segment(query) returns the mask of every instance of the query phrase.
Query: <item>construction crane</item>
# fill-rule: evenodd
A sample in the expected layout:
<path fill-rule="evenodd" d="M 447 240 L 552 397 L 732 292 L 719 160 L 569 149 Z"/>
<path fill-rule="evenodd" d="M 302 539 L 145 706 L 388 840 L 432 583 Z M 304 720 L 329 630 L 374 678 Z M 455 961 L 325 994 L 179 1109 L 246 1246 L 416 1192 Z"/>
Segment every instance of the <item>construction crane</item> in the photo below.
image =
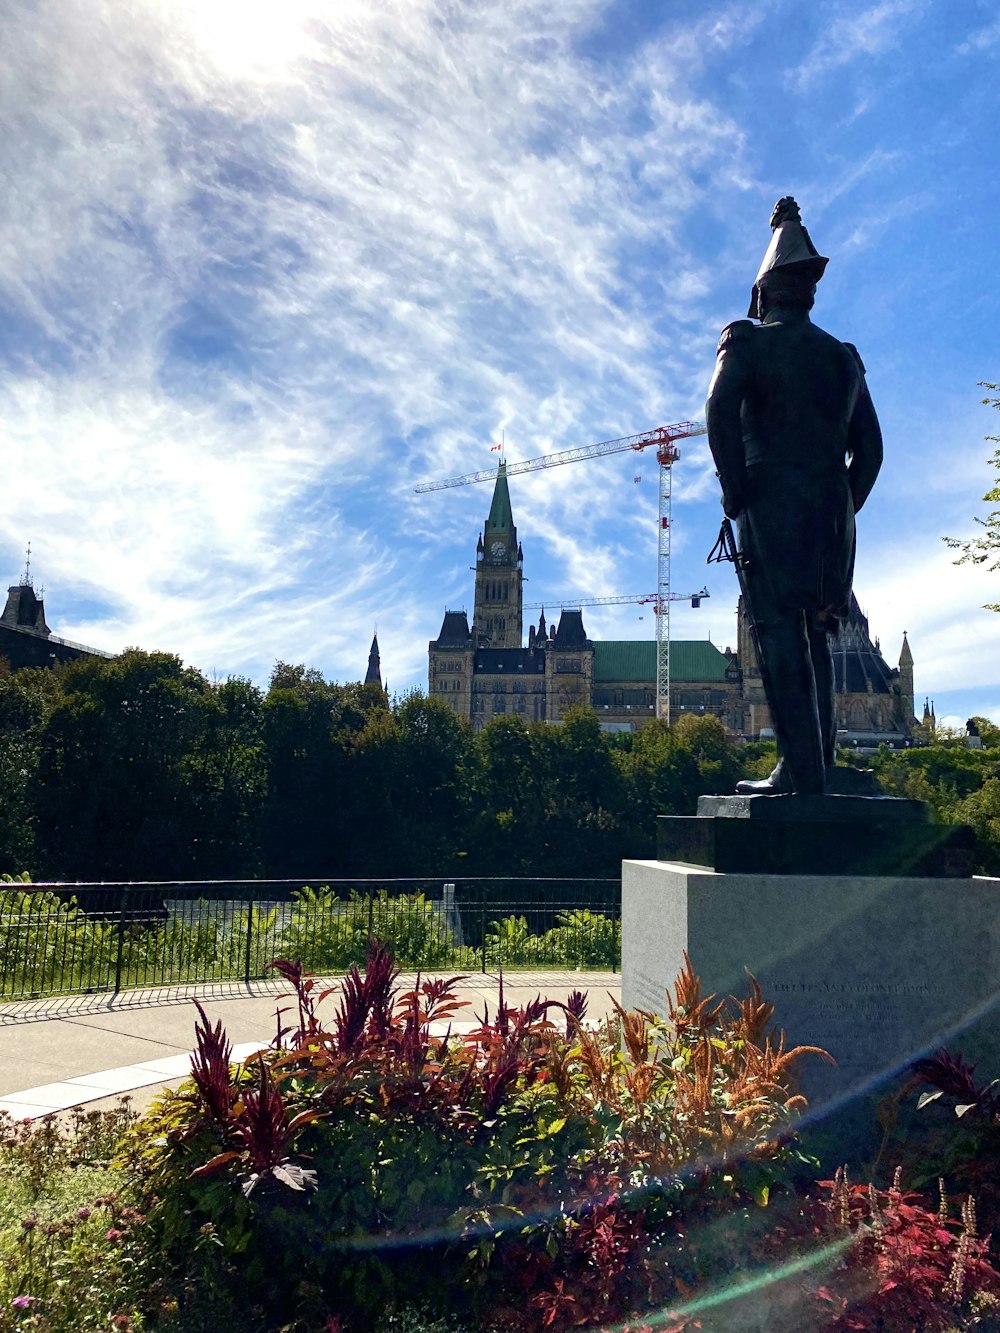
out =
<path fill-rule="evenodd" d="M 594 598 L 552 598 L 545 602 L 523 603 L 523 609 L 535 609 L 544 610 L 545 606 L 555 607 L 561 610 L 569 608 L 574 609 L 586 607 L 633 604 L 652 604 L 658 601 L 657 594 L 622 595 Z M 711 597 L 706 587 L 698 592 L 689 594 L 671 593 L 669 600 L 674 601 L 690 601 L 693 608 L 697 608 L 702 600 Z"/>
<path fill-rule="evenodd" d="M 704 434 L 706 429 L 703 423 L 683 422 L 672 426 L 662 427 L 636 435 L 615 439 L 518 462 L 506 463 L 507 476 L 553 467 L 629 450 L 641 451 L 650 446 L 670 446 L 675 439 Z M 496 470 L 491 468 L 443 480 L 421 483 L 414 487 L 415 493 L 423 493 L 470 484 L 496 481 Z"/>
<path fill-rule="evenodd" d="M 507 476 L 558 466 L 627 451 L 640 452 L 650 447 L 655 448 L 659 468 L 657 550 L 657 588 L 653 598 L 656 620 L 656 717 L 670 722 L 670 602 L 674 599 L 670 591 L 672 468 L 681 455 L 675 441 L 707 434 L 704 422 L 685 421 L 627 437 L 618 438 L 506 465 Z M 421 483 L 414 488 L 419 493 L 496 480 L 495 469 L 486 469 L 441 481 Z"/>

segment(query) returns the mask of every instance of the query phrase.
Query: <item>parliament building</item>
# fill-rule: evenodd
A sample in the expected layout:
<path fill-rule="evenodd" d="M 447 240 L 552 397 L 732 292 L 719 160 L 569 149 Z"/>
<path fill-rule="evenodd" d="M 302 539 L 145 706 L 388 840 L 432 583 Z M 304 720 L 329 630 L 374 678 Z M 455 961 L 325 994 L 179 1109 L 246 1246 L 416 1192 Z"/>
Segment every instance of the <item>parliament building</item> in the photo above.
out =
<path fill-rule="evenodd" d="M 446 610 L 438 637 L 429 643 L 429 696 L 443 700 L 478 730 L 496 716 L 515 715 L 527 721 L 558 723 L 566 709 L 578 703 L 593 707 L 606 731 L 634 731 L 655 717 L 656 645 L 651 641 L 589 639 L 580 609 L 562 609 L 557 623 L 548 624 L 543 611 L 536 626 L 529 624 L 526 647 L 523 632 L 523 551 L 513 519 L 505 463 L 500 463 L 486 526 L 477 540 L 472 624 L 465 610 Z M 908 743 L 918 725 L 914 713 L 913 659 L 905 634 L 897 668 L 889 668 L 856 600 L 852 598 L 851 614 L 834 643 L 839 740 L 862 747 Z M 741 602 L 738 608 L 737 647 L 721 650 L 708 640 L 670 640 L 671 715 L 674 719 L 686 713 L 717 715 L 731 734 L 754 740 L 771 732 L 759 667 Z"/>

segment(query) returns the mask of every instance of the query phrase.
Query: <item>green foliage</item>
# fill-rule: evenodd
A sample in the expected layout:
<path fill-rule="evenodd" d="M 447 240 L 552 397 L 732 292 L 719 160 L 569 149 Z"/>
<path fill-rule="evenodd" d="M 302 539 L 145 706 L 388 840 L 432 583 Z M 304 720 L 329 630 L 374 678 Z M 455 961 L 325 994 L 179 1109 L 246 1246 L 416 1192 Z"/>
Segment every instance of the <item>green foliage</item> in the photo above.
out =
<path fill-rule="evenodd" d="M 214 686 L 171 654 L 129 650 L 111 661 L 81 659 L 58 672 L 58 687 L 41 727 L 34 800 L 37 856 L 47 876 L 80 879 L 163 879 L 255 873 L 260 865 L 257 833 L 264 790 L 259 690 L 236 678 Z"/>
<path fill-rule="evenodd" d="M 113 661 L 92 660 L 49 671 L 0 672 L 0 872 L 30 868 L 36 879 L 115 880 L 282 878 L 314 883 L 323 878 L 515 876 L 547 877 L 618 876 L 622 859 L 652 856 L 657 814 L 693 814 L 699 795 L 730 792 L 740 776 L 762 777 L 773 765 L 773 746 L 736 744 L 715 717 L 682 716 L 672 727 L 656 720 L 634 734 L 603 734 L 594 710 L 573 706 L 558 727 L 499 716 L 476 734 L 444 704 L 415 692 L 390 706 L 380 687 L 327 682 L 318 671 L 279 662 L 265 695 L 241 678 L 212 683 L 171 655 L 130 650 Z M 878 755 L 873 763 L 889 791 L 930 801 L 940 820 L 963 818 L 961 805 L 1000 772 L 1000 729 L 981 719 L 982 751 L 970 751 L 960 736 L 907 752 Z M 980 869 L 996 865 L 996 833 L 988 815 L 973 801 L 969 815 L 986 840 Z"/>
<path fill-rule="evenodd" d="M 902 752 L 882 749 L 870 762 L 886 794 L 924 801 L 930 805 L 938 821 L 944 823 L 968 823 L 976 829 L 978 845 L 975 867 L 977 873 L 996 873 L 1000 868 L 1000 747 L 987 748 L 987 740 L 993 741 L 991 724 L 984 722 L 985 736 L 983 749 L 968 749 L 962 738 L 947 743 L 916 747 Z"/>
<path fill-rule="evenodd" d="M 199 901 L 183 904 L 184 915 L 132 921 L 86 914 L 73 895 L 63 897 L 49 890 L 19 887 L 28 877 L 2 876 L 0 892 L 0 929 L 7 944 L 0 956 L 0 996 L 111 990 L 119 968 L 122 987 L 190 981 L 239 979 L 245 975 L 248 914 L 252 909 L 250 975 L 263 977 L 275 955 L 298 957 L 310 970 L 339 974 L 364 960 L 372 936 L 389 944 L 401 964 L 409 969 L 475 968 L 482 965 L 482 952 L 459 943 L 441 905 L 420 892 L 407 894 L 351 889 L 343 899 L 329 886 L 296 890 L 290 904 L 244 906 L 234 911 L 218 903 Z M 555 927 L 533 934 L 525 917 L 510 916 L 490 923 L 485 937 L 486 965 L 492 968 L 553 966 L 606 969 L 620 966 L 620 923 L 605 915 L 582 909 L 557 913 Z"/>
<path fill-rule="evenodd" d="M 976 522 L 985 529 L 984 533 L 966 541 L 950 538 L 944 538 L 947 545 L 962 552 L 955 564 L 968 563 L 983 564 L 989 561 L 988 569 L 992 572 L 1000 568 L 1000 508 L 995 508 L 984 518 L 976 517 Z M 996 483 L 982 497 L 984 502 L 994 505 L 1000 505 L 1000 482 Z M 986 405 L 1000 409 L 1000 397 L 986 397 L 981 401 Z M 990 460 L 991 465 L 1000 471 L 1000 449 L 996 449 Z M 980 386 L 996 393 L 1000 386 L 994 383 L 981 382 Z M 986 609 L 1000 612 L 1000 603 L 986 604 Z M 1000 436 L 987 435 L 986 440 L 1000 444 Z"/>
<path fill-rule="evenodd" d="M 61 673 L 39 669 L 27 669 L 14 674 L 0 669 L 0 866 L 10 871 L 35 863 L 37 850 L 38 816 L 36 805 L 40 746 L 46 720 L 60 689 Z"/>
<path fill-rule="evenodd" d="M 291 912 L 278 931 L 275 944 L 278 953 L 299 959 L 308 970 L 341 972 L 364 961 L 372 936 L 389 943 L 401 965 L 411 968 L 436 968 L 473 965 L 472 950 L 459 948 L 438 904 L 422 894 L 392 895 L 383 889 L 374 894 L 352 890 L 344 902 L 326 885 L 315 891 L 307 886 L 295 894 Z"/>
<path fill-rule="evenodd" d="M 976 868 L 981 874 L 1000 875 L 1000 777 L 988 777 L 980 789 L 972 792 L 959 802 L 955 808 L 956 821 L 971 825 L 977 834 L 978 852 Z M 994 752 L 1000 760 L 1000 749 Z"/>
<path fill-rule="evenodd" d="M 591 969 L 614 969 L 620 964 L 621 938 L 620 922 L 602 914 L 585 909 L 557 913 L 557 925 L 541 935 L 531 934 L 526 917 L 509 917 L 490 923 L 486 937 L 485 951 L 487 968 L 516 967 L 575 967 Z"/>

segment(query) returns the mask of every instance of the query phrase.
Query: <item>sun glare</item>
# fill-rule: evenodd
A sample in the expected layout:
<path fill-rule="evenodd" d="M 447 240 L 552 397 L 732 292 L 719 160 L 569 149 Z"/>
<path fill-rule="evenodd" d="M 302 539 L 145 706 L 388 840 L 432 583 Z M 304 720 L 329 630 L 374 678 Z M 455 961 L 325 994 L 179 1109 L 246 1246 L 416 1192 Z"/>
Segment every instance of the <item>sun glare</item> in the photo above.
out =
<path fill-rule="evenodd" d="M 255 81 L 280 80 L 288 76 L 293 65 L 313 47 L 315 39 L 309 30 L 309 20 L 316 12 L 315 0 L 196 0 L 182 8 L 193 42 L 225 78 Z"/>

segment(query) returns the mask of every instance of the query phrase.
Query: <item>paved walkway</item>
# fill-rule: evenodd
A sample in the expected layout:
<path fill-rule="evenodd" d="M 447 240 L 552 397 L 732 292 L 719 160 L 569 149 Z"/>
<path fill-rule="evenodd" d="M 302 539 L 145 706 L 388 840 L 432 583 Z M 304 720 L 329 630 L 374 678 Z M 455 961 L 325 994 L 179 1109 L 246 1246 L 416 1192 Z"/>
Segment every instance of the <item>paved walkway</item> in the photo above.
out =
<path fill-rule="evenodd" d="M 220 1018 L 233 1045 L 233 1058 L 240 1061 L 271 1042 L 276 1030 L 275 1009 L 295 1006 L 284 981 L 164 987 L 106 995 L 66 996 L 40 1000 L 0 1003 L 0 1109 L 17 1118 L 34 1118 L 83 1104 L 111 1102 L 127 1092 L 138 1107 L 147 1104 L 162 1086 L 174 1086 L 187 1076 L 197 1014 L 191 999 L 199 999 L 213 1023 Z M 506 1001 L 515 1008 L 537 997 L 564 1001 L 573 989 L 588 993 L 587 1020 L 598 1021 L 613 1011 L 612 1000 L 620 1000 L 620 975 L 604 972 L 512 972 L 503 978 Z M 491 1015 L 496 1009 L 500 983 L 499 974 L 469 974 L 456 988 L 468 1006 L 451 1025 L 454 1030 L 469 1030 L 487 1006 Z M 331 993 L 318 1010 L 332 1016 L 338 996 Z M 340 977 L 317 981 L 315 992 L 340 985 Z M 402 974 L 397 983 L 403 991 L 416 980 L 413 974 Z"/>

